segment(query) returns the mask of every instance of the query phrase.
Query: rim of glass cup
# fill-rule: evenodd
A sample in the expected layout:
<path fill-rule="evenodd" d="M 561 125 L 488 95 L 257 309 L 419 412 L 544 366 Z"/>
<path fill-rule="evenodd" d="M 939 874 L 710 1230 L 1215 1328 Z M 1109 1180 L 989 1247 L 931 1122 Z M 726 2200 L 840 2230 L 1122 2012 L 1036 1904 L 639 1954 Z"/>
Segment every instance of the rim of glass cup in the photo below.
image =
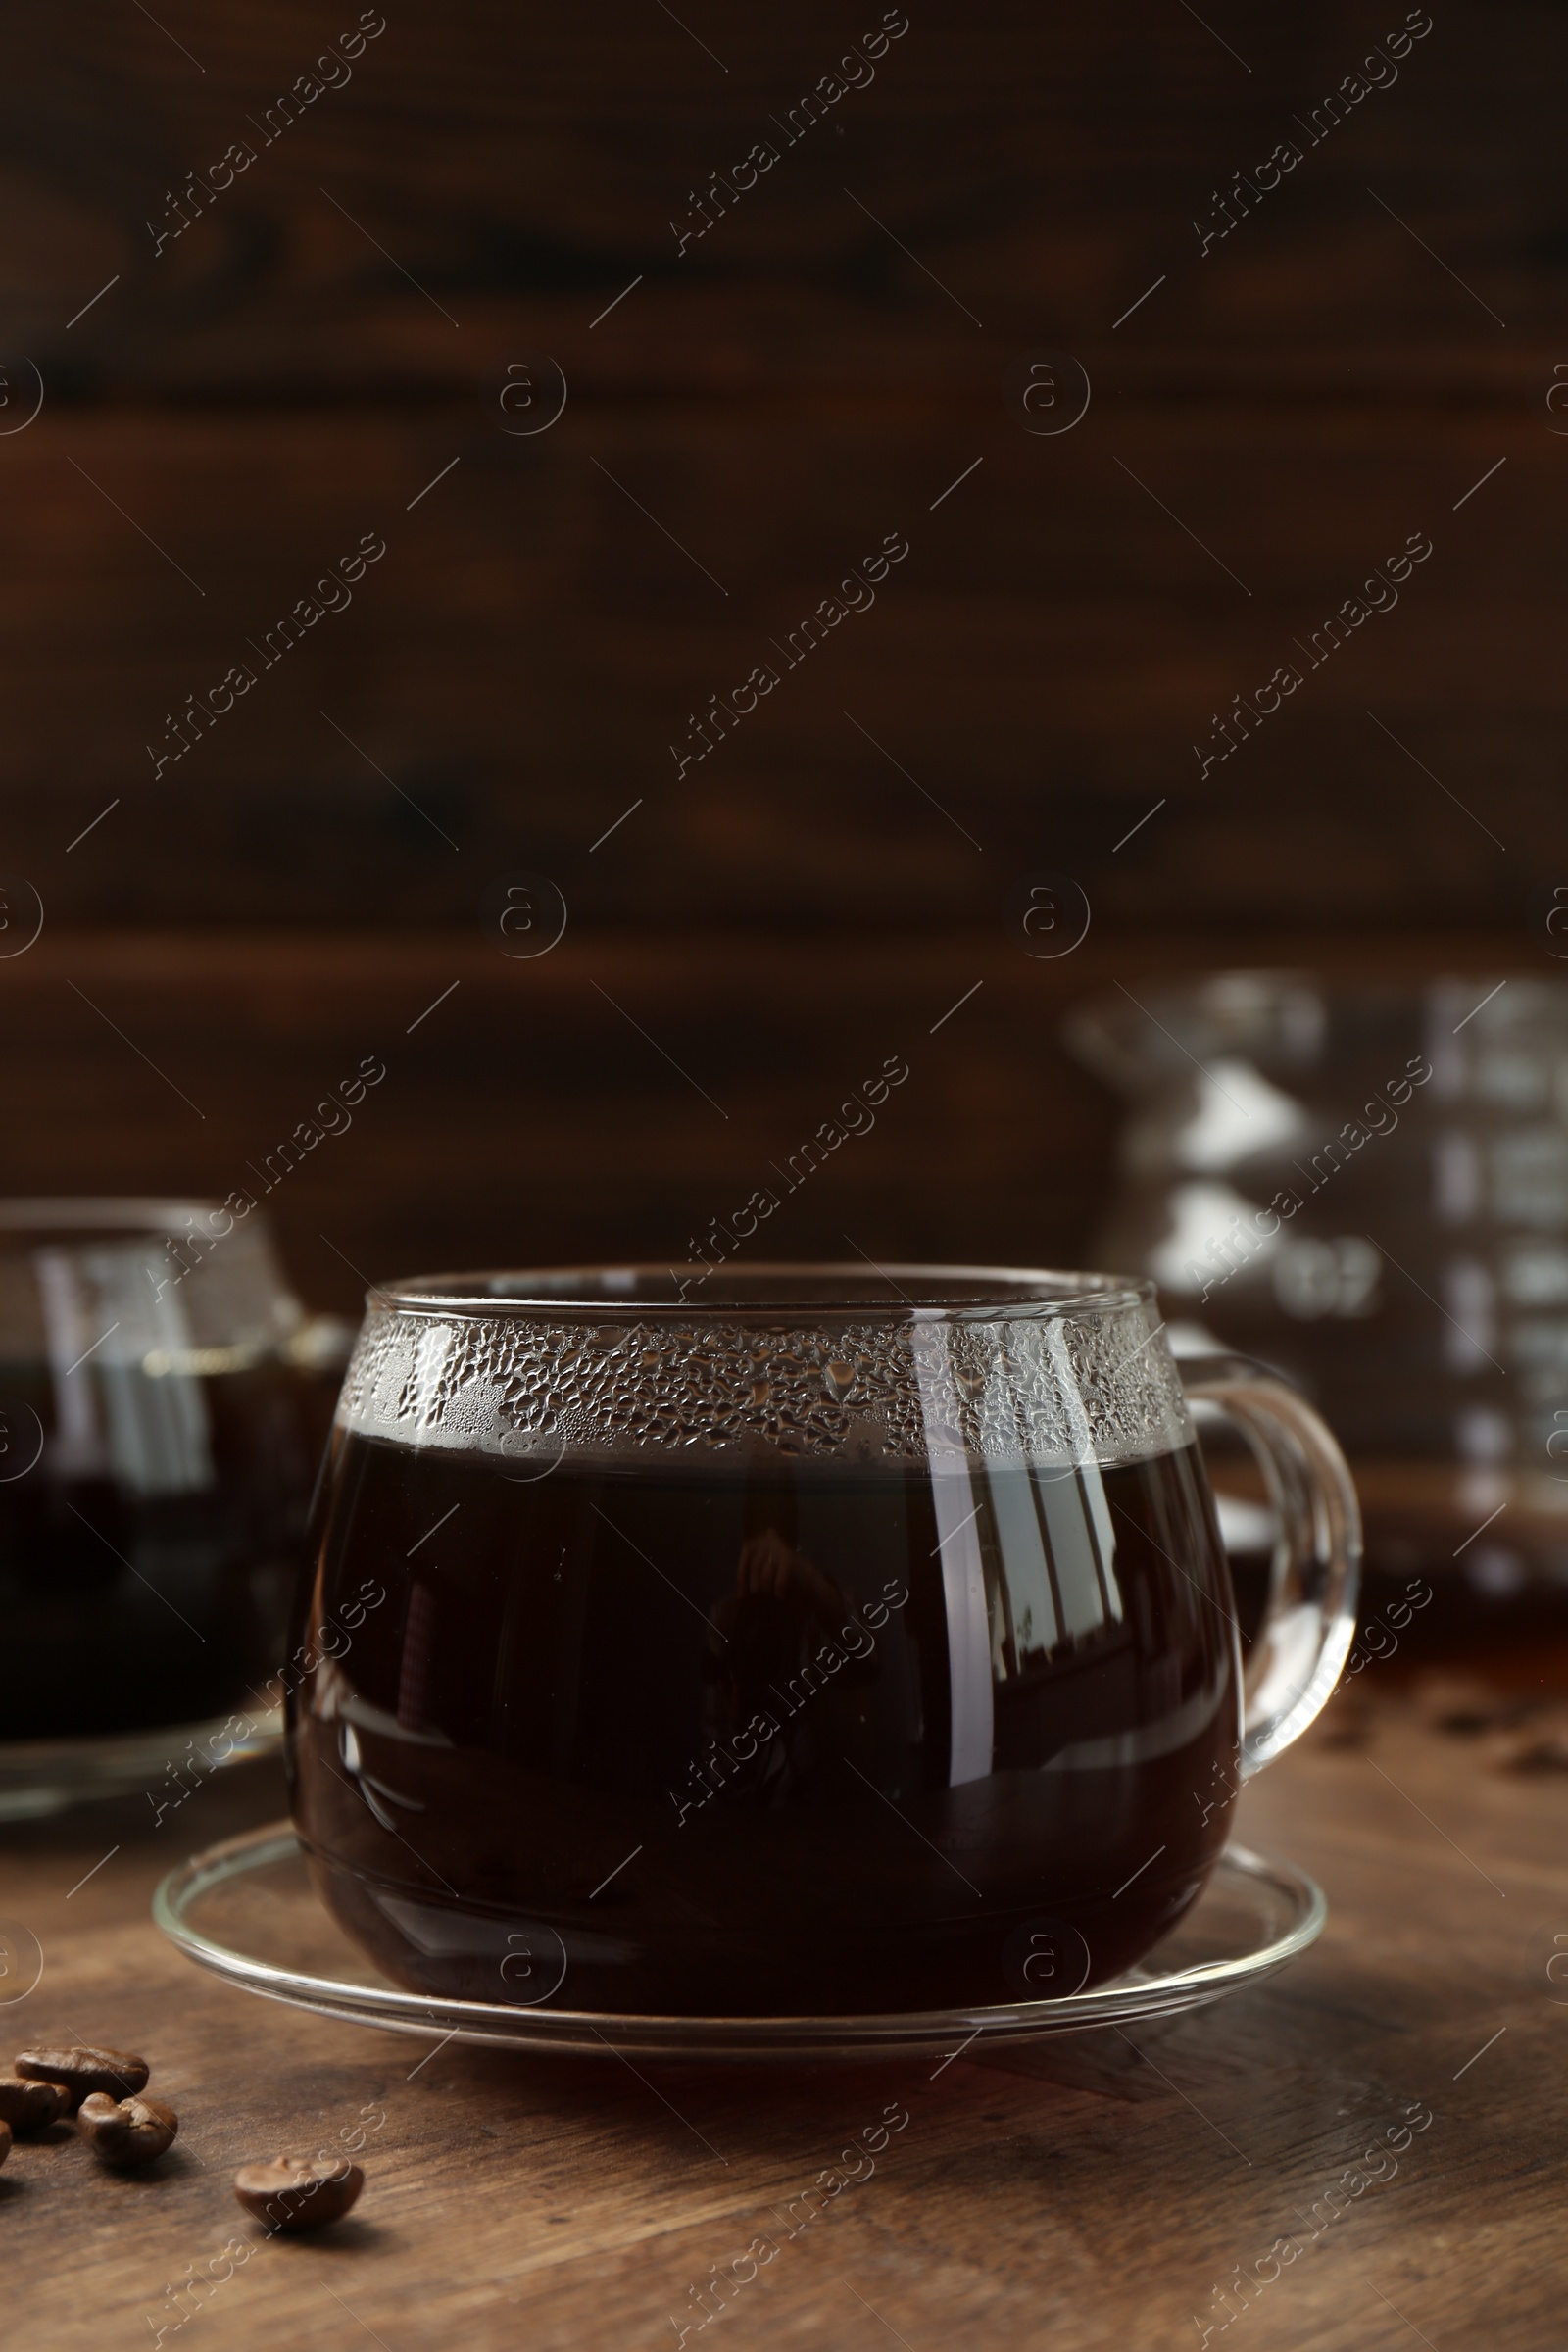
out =
<path fill-rule="evenodd" d="M 1154 1303 L 1155 1284 L 1138 1276 L 1091 1271 L 941 1264 L 764 1261 L 747 1267 L 662 1266 L 647 1263 L 485 1270 L 412 1276 L 370 1287 L 368 1305 L 459 1317 L 550 1316 L 600 1324 L 621 1320 L 733 1320 L 834 1316 L 903 1320 L 935 1314 L 994 1319 L 1000 1313 L 1054 1320 L 1089 1319 Z"/>
<path fill-rule="evenodd" d="M 27 1198 L 0 1198 L 0 1233 L 41 1229 L 56 1231 L 105 1231 L 160 1234 L 184 1232 L 189 1217 L 212 1218 L 223 1212 L 224 1203 L 219 1200 L 165 1197 L 67 1196 Z"/>

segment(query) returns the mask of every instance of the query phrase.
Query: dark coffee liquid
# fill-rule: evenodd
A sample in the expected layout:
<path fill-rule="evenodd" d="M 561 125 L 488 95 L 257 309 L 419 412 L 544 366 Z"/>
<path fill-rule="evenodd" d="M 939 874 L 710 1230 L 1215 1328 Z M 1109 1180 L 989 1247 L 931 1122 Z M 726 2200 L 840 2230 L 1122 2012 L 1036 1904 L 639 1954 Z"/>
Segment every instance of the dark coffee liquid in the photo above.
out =
<path fill-rule="evenodd" d="M 338 1434 L 306 1606 L 294 1635 L 335 1649 L 290 1702 L 295 1816 L 327 1901 L 393 1979 L 430 1992 L 645 2014 L 877 2013 L 1044 1997 L 1106 1980 L 1140 1957 L 1194 1900 L 1224 1842 L 1236 1782 L 1239 1698 L 1230 1581 L 1194 1448 L 1101 1472 L 961 1464 L 956 1477 L 768 1458 L 760 1468 L 559 1469 L 521 1484 L 498 1460 Z M 341 1603 L 370 1582 L 388 1596 L 348 1640 L 332 1630 Z"/>
<path fill-rule="evenodd" d="M 300 1382 L 285 1366 L 267 1362 L 227 1373 L 152 1375 L 117 1366 L 113 1396 L 102 1388 L 88 1445 L 61 1431 L 48 1368 L 0 1366 L 0 1472 L 33 1456 L 41 1424 L 44 1449 L 23 1474 L 0 1479 L 0 1648 L 8 1668 L 0 1697 L 0 1740 L 45 1740 L 198 1721 L 258 1703 L 246 1693 L 277 1671 L 300 1564 L 312 1468 L 311 1435 Z"/>

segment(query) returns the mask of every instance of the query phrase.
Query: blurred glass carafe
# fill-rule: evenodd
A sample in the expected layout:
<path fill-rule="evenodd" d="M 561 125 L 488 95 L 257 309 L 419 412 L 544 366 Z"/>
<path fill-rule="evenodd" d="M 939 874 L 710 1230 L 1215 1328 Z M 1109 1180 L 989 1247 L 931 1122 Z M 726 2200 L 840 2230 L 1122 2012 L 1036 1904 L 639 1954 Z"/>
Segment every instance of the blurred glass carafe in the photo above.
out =
<path fill-rule="evenodd" d="M 1568 983 L 1481 974 L 1402 987 L 1340 987 L 1298 974 L 1238 972 L 1125 993 L 1076 1008 L 1066 1030 L 1074 1054 L 1131 1102 L 1119 1149 L 1119 1189 L 1095 1245 L 1099 1257 L 1156 1278 L 1180 1353 L 1214 1346 L 1244 1350 L 1278 1367 L 1316 1401 L 1351 1458 L 1366 1524 L 1367 1612 L 1396 1595 L 1414 1599 L 1422 1637 L 1568 1619 Z"/>
<path fill-rule="evenodd" d="M 278 1667 L 314 1464 L 304 1311 L 289 1292 L 259 1215 L 238 1224 L 224 1208 L 172 1201 L 73 1200 L 0 1201 L 0 1642 L 10 1668 L 0 1705 L 0 1818 L 139 1784 L 175 1730 L 195 1736 L 243 1708 L 242 1729 L 224 1746 L 254 1747 L 272 1708 L 263 1686 Z"/>

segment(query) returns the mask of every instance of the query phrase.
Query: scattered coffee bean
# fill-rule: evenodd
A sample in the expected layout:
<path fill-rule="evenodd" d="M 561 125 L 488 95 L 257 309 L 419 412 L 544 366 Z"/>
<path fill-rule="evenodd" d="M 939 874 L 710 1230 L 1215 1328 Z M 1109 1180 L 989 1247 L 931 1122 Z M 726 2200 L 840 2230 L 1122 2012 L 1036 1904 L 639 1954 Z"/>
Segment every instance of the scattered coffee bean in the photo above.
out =
<path fill-rule="evenodd" d="M 1538 1707 L 1518 1726 L 1494 1733 L 1481 1743 L 1484 1760 L 1494 1768 L 1518 1773 L 1547 1773 L 1568 1771 L 1568 1708 L 1559 1705 Z"/>
<path fill-rule="evenodd" d="M 16 2055 L 15 2072 L 19 2077 L 61 2084 L 67 2089 L 73 2113 L 88 2094 L 102 2093 L 118 2101 L 142 2090 L 149 2078 L 149 2067 L 140 2056 L 85 2045 L 64 2050 L 25 2050 Z"/>
<path fill-rule="evenodd" d="M 64 2084 L 50 2081 L 30 2080 L 15 2075 L 0 2074 L 0 2119 L 19 2136 L 43 2130 L 71 2111 L 71 2094 Z"/>
<path fill-rule="evenodd" d="M 0 2120 L 0 2165 L 3 2165 L 10 2153 L 13 2143 L 13 2133 L 9 2124 Z"/>
<path fill-rule="evenodd" d="M 321 2229 L 348 2213 L 360 2195 L 366 2178 L 361 2168 L 349 2162 L 280 2157 L 270 2163 L 244 2166 L 234 2177 L 235 2197 L 250 2213 L 273 2230 L 300 2231 Z"/>
<path fill-rule="evenodd" d="M 1444 1732 L 1463 1735 L 1494 1730 L 1519 1722 L 1532 1712 L 1532 1698 L 1508 1691 L 1482 1678 L 1461 1674 L 1436 1673 L 1422 1675 L 1413 1686 L 1412 1694 L 1417 1715 Z"/>
<path fill-rule="evenodd" d="M 174 2111 L 158 2101 L 132 2096 L 119 2102 L 102 2092 L 91 2093 L 83 2100 L 77 2116 L 77 2131 L 104 2164 L 120 2169 L 148 2163 L 164 2153 L 177 2135 L 178 2122 Z"/>

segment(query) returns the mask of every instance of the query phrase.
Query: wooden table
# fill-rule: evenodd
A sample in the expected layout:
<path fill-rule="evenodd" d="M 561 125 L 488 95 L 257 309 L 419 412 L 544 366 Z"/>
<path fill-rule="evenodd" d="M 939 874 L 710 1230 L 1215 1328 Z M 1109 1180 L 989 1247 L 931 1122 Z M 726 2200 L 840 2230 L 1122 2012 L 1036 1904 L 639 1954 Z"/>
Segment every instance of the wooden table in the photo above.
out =
<path fill-rule="evenodd" d="M 955 2063 L 759 2070 L 529 2061 L 455 2044 L 436 2049 L 247 1998 L 191 1967 L 158 1936 L 147 1912 L 156 1878 L 187 1850 L 282 1810 L 274 1767 L 236 1768 L 155 1832 L 133 1805 L 109 1806 L 0 1835 L 0 1912 L 30 1926 L 46 1955 L 39 1987 L 8 2013 L 12 2045 L 77 2036 L 143 2052 L 183 2125 L 177 2147 L 144 2178 L 102 2175 L 76 2141 L 19 2145 L 0 2178 L 6 2340 L 55 2351 L 154 2344 L 278 2352 L 450 2352 L 450 2347 L 669 2346 L 707 2334 L 693 2291 L 766 2235 L 779 2246 L 710 2325 L 732 2346 L 1105 2346 L 1108 2352 L 1243 2339 L 1250 2352 L 1476 2345 L 1539 2352 L 1565 2339 L 1556 2226 L 1568 2126 L 1561 2077 L 1568 1932 L 1563 1779 L 1489 1771 L 1474 1742 L 1427 1728 L 1389 1674 L 1350 1741 L 1328 1723 L 1241 1800 L 1239 1835 L 1302 1861 L 1327 1887 L 1333 1916 L 1314 1952 L 1265 1987 L 1124 2039 L 1108 2032 Z M 229 2176 L 242 2160 L 333 2140 L 368 2115 L 368 2184 L 357 2216 L 318 2240 L 265 2240 L 232 2200 Z M 891 2101 L 909 2116 L 863 2179 L 791 2240 L 777 2217 Z M 169 2293 L 235 2239 L 255 2249 L 182 2328 Z M 1413 2109 L 1418 2128 L 1377 2181 L 1352 2168 Z M 1246 2273 L 1245 2311 L 1215 2294 Z"/>

